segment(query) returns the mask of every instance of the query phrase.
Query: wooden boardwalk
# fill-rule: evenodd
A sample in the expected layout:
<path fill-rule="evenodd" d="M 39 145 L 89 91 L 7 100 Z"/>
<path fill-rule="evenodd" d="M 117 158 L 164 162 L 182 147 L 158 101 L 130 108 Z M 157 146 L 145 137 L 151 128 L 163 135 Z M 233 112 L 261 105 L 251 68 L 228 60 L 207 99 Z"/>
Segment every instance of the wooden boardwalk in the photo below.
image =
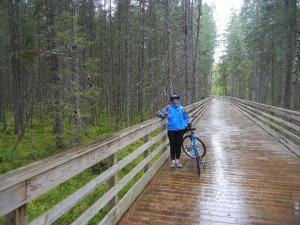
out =
<path fill-rule="evenodd" d="M 207 146 L 207 153 L 206 157 L 208 164 L 205 170 L 203 170 L 200 179 L 196 174 L 195 162 L 183 155 L 182 159 L 183 169 L 171 169 L 169 160 L 165 164 L 141 195 L 123 217 L 118 225 L 128 225 L 157 224 L 169 225 L 220 224 L 280 224 L 287 225 L 291 224 L 300 225 L 300 159 L 242 114 L 228 102 L 219 100 L 214 100 L 201 119 L 200 123 L 196 124 L 197 129 L 196 134 L 204 140 Z"/>

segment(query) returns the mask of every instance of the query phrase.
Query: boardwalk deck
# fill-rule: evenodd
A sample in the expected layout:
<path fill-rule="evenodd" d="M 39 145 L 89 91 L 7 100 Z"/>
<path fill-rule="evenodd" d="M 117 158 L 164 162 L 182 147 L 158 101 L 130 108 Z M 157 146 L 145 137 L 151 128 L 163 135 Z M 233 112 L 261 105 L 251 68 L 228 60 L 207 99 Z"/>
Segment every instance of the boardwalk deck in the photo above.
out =
<path fill-rule="evenodd" d="M 169 160 L 162 168 L 119 223 L 119 225 L 135 225 L 150 224 L 177 225 L 212 224 L 290 224 L 300 225 L 300 159 L 247 118 L 228 102 L 215 99 L 198 124 L 196 134 L 204 140 L 208 150 L 206 158 L 208 162 L 207 168 L 203 170 L 200 179 L 196 174 L 195 162 L 183 155 L 182 159 L 183 169 L 171 169 Z"/>

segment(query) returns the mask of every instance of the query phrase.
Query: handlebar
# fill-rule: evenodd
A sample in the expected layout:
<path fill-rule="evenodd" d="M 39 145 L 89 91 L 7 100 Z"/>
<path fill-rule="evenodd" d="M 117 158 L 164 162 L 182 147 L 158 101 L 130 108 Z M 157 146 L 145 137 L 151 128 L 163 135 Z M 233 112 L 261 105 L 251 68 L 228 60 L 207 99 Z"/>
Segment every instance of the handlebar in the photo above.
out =
<path fill-rule="evenodd" d="M 193 131 L 197 129 L 191 125 L 193 124 L 189 123 L 186 128 L 187 131 Z"/>
<path fill-rule="evenodd" d="M 186 131 L 193 131 L 197 129 L 194 127 L 190 127 L 186 129 L 188 130 Z"/>

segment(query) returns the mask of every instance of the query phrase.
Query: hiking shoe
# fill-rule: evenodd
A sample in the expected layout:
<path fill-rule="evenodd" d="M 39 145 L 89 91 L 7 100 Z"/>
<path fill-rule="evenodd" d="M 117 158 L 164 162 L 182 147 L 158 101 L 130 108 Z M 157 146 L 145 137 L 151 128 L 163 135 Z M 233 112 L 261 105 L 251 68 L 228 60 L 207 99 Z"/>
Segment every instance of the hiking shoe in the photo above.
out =
<path fill-rule="evenodd" d="M 171 165 L 170 167 L 173 168 L 175 168 L 176 165 L 175 160 L 172 160 Z"/>
<path fill-rule="evenodd" d="M 182 166 L 177 158 L 175 162 L 177 168 L 181 168 Z"/>

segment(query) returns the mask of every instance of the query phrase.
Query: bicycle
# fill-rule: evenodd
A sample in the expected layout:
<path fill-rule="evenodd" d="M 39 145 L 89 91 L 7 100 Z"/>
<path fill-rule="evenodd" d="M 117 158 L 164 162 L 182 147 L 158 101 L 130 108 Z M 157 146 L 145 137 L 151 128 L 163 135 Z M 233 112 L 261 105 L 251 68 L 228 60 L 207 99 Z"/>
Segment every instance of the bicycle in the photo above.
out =
<path fill-rule="evenodd" d="M 182 147 L 183 151 L 190 157 L 196 159 L 197 168 L 198 176 L 200 176 L 200 164 L 202 164 L 205 168 L 206 164 L 206 160 L 202 157 L 204 157 L 206 153 L 206 147 L 204 143 L 204 142 L 194 135 L 194 131 L 197 129 L 190 124 L 189 125 L 187 129 L 187 132 L 190 132 L 183 138 Z"/>

